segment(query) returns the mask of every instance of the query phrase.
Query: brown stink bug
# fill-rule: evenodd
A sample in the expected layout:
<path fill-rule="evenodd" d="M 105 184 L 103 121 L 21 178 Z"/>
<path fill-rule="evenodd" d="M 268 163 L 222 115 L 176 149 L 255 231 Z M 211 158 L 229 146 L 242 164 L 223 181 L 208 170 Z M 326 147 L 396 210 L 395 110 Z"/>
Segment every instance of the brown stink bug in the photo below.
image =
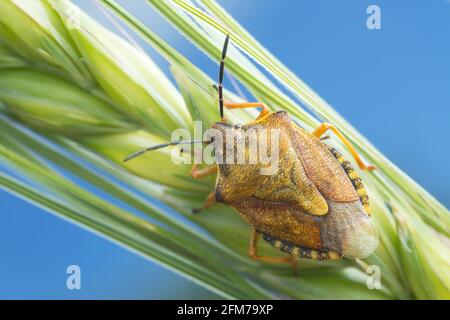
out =
<path fill-rule="evenodd" d="M 287 262 L 295 265 L 295 257 L 321 260 L 346 258 L 363 258 L 369 256 L 378 246 L 378 235 L 370 214 L 369 200 L 361 180 L 349 161 L 345 160 L 337 150 L 327 145 L 320 139 L 327 130 L 332 130 L 350 151 L 361 170 L 374 170 L 373 166 L 366 166 L 350 143 L 333 125 L 324 123 L 312 132 L 308 132 L 294 123 L 286 111 L 271 112 L 263 103 L 228 103 L 224 101 L 222 85 L 224 73 L 224 62 L 230 37 L 226 36 L 220 65 L 218 91 L 221 120 L 211 127 L 220 132 L 226 137 L 239 136 L 252 129 L 257 131 L 275 129 L 280 133 L 278 143 L 278 169 L 274 174 L 266 175 L 261 174 L 262 163 L 251 164 L 217 163 L 204 169 L 194 165 L 191 171 L 191 176 L 196 179 L 217 173 L 215 189 L 208 197 L 203 208 L 207 208 L 217 202 L 227 204 L 240 214 L 243 219 L 252 226 L 249 254 L 252 259 L 268 262 Z M 256 120 L 241 126 L 229 124 L 223 116 L 223 107 L 231 109 L 260 107 L 262 110 Z M 266 241 L 280 250 L 289 254 L 289 257 L 270 257 L 257 255 L 257 242 L 260 236 Z M 124 159 L 127 161 L 145 152 L 172 145 L 202 142 L 204 141 L 181 141 L 155 146 L 137 152 Z M 244 143 L 244 154 L 251 153 L 248 143 Z"/>

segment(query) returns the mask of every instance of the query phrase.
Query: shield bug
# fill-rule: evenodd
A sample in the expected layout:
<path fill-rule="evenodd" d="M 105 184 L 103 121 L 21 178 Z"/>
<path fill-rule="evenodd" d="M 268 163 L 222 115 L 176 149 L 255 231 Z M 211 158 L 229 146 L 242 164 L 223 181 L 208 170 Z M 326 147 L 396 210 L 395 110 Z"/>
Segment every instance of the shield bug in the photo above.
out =
<path fill-rule="evenodd" d="M 272 174 L 261 174 L 262 163 L 258 162 L 251 164 L 219 162 L 212 166 L 201 168 L 194 164 L 190 175 L 196 179 L 217 173 L 215 189 L 208 197 L 203 208 L 207 208 L 217 202 L 223 203 L 233 208 L 248 223 L 252 226 L 249 254 L 252 259 L 276 263 L 285 262 L 295 265 L 295 257 L 321 260 L 346 258 L 363 258 L 369 256 L 378 246 L 378 235 L 370 214 L 369 199 L 361 180 L 351 164 L 335 149 L 325 144 L 321 138 L 326 131 L 331 130 L 349 150 L 361 170 L 373 170 L 374 166 L 366 166 L 349 141 L 332 124 L 324 123 L 310 133 L 294 123 L 286 111 L 271 112 L 263 103 L 229 103 L 224 101 L 222 85 L 223 81 L 225 60 L 229 38 L 227 35 L 223 48 L 219 71 L 218 92 L 221 121 L 215 123 L 212 127 L 226 137 L 242 136 L 252 130 L 256 132 L 278 130 L 278 169 Z M 260 115 L 252 122 L 238 126 L 229 124 L 224 117 L 223 108 L 233 109 L 261 107 Z M 257 255 L 257 244 L 260 237 L 270 244 L 289 255 L 285 257 L 273 257 Z M 125 159 L 125 162 L 147 151 L 172 145 L 203 142 L 204 141 L 180 141 L 151 147 L 134 153 Z M 252 154 L 248 140 L 241 144 L 245 155 Z M 226 152 L 236 153 L 233 149 L 220 153 L 223 159 Z M 222 150 L 226 150 L 226 138 L 222 142 Z"/>

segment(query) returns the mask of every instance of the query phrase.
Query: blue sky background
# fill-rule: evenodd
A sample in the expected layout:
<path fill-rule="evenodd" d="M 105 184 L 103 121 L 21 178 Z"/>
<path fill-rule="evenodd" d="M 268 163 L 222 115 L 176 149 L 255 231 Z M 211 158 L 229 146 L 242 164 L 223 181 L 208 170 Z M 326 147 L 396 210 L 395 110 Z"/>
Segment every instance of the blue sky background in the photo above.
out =
<path fill-rule="evenodd" d="M 448 208 L 450 204 L 449 171 L 450 156 L 448 128 L 450 124 L 450 3 L 444 0 L 408 1 L 318 0 L 314 1 L 266 0 L 224 0 L 219 2 L 263 44 L 333 106 L 395 163 L 441 201 Z M 112 243 L 30 205 L 0 190 L 0 212 L 2 216 L 0 227 L 0 298 L 136 298 L 211 298 L 215 296 L 187 280 Z M 134 13 L 195 63 L 214 77 L 217 70 L 216 65 L 169 27 L 143 0 L 121 1 Z M 82 272 L 82 291 L 70 291 L 66 289 L 66 267 L 71 264 L 80 265 Z M 382 30 L 368 30 L 366 26 L 366 8 L 370 3 L 381 6 Z M 88 0 L 77 0 L 79 4 L 101 22 L 107 21 Z M 144 46 L 159 64 L 165 62 Z"/>

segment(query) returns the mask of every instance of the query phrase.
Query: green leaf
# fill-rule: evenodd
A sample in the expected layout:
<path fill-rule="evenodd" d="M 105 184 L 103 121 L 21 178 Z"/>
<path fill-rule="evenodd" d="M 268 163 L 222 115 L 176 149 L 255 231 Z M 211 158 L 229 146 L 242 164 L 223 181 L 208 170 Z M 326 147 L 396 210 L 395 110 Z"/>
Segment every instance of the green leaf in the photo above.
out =
<path fill-rule="evenodd" d="M 50 75 L 46 73 L 23 68 L 19 69 L 13 69 L 3 70 L 0 74 L 0 99 L 9 107 L 9 111 L 30 125 L 69 135 L 87 135 L 130 130 L 137 126 L 128 122 L 126 118 L 113 107 L 82 88 L 64 79 Z M 57 86 L 58 90 L 48 90 Z"/>

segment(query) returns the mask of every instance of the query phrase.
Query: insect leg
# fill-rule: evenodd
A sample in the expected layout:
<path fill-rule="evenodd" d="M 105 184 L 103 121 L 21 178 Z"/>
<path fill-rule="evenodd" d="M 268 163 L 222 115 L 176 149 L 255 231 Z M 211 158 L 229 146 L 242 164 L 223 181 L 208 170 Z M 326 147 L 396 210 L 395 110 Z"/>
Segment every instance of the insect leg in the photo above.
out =
<path fill-rule="evenodd" d="M 199 179 L 213 174 L 217 172 L 217 167 L 218 166 L 214 165 L 204 168 L 198 168 L 198 164 L 194 164 L 192 168 L 190 173 L 191 177 L 195 179 Z M 197 213 L 203 210 L 208 208 L 217 202 L 216 201 L 215 193 L 213 190 L 208 196 L 204 204 L 201 208 L 195 208 L 193 209 L 193 213 Z"/>
<path fill-rule="evenodd" d="M 193 211 L 193 213 L 197 213 L 206 209 L 207 209 L 213 205 L 217 202 L 216 199 L 215 190 L 208 195 L 208 196 L 203 206 L 199 208 L 195 208 L 191 211 Z"/>
<path fill-rule="evenodd" d="M 249 251 L 249 256 L 254 260 L 255 260 L 272 263 L 288 263 L 292 266 L 295 276 L 298 272 L 298 268 L 296 258 L 295 256 L 291 255 L 287 257 L 277 257 L 261 256 L 257 254 L 257 247 L 260 234 L 259 233 L 254 227 L 252 231 L 250 242 Z"/>
<path fill-rule="evenodd" d="M 261 107 L 262 109 L 259 115 L 256 119 L 257 120 L 258 120 L 266 116 L 270 113 L 270 111 L 267 106 L 263 103 L 259 102 L 246 102 L 242 103 L 225 103 L 224 106 L 228 109 L 239 109 L 250 108 Z"/>
<path fill-rule="evenodd" d="M 194 164 L 190 172 L 191 177 L 195 179 L 199 179 L 213 174 L 217 172 L 217 167 L 218 166 L 214 165 L 204 168 L 198 168 L 198 164 Z"/>
<path fill-rule="evenodd" d="M 319 138 L 328 130 L 329 130 L 333 131 L 336 135 L 344 144 L 347 147 L 357 163 L 360 169 L 365 170 L 374 170 L 375 166 L 370 165 L 366 165 L 362 160 L 360 156 L 354 148 L 353 146 L 337 128 L 333 125 L 329 123 L 323 123 L 313 131 L 312 134 L 318 138 Z"/>

